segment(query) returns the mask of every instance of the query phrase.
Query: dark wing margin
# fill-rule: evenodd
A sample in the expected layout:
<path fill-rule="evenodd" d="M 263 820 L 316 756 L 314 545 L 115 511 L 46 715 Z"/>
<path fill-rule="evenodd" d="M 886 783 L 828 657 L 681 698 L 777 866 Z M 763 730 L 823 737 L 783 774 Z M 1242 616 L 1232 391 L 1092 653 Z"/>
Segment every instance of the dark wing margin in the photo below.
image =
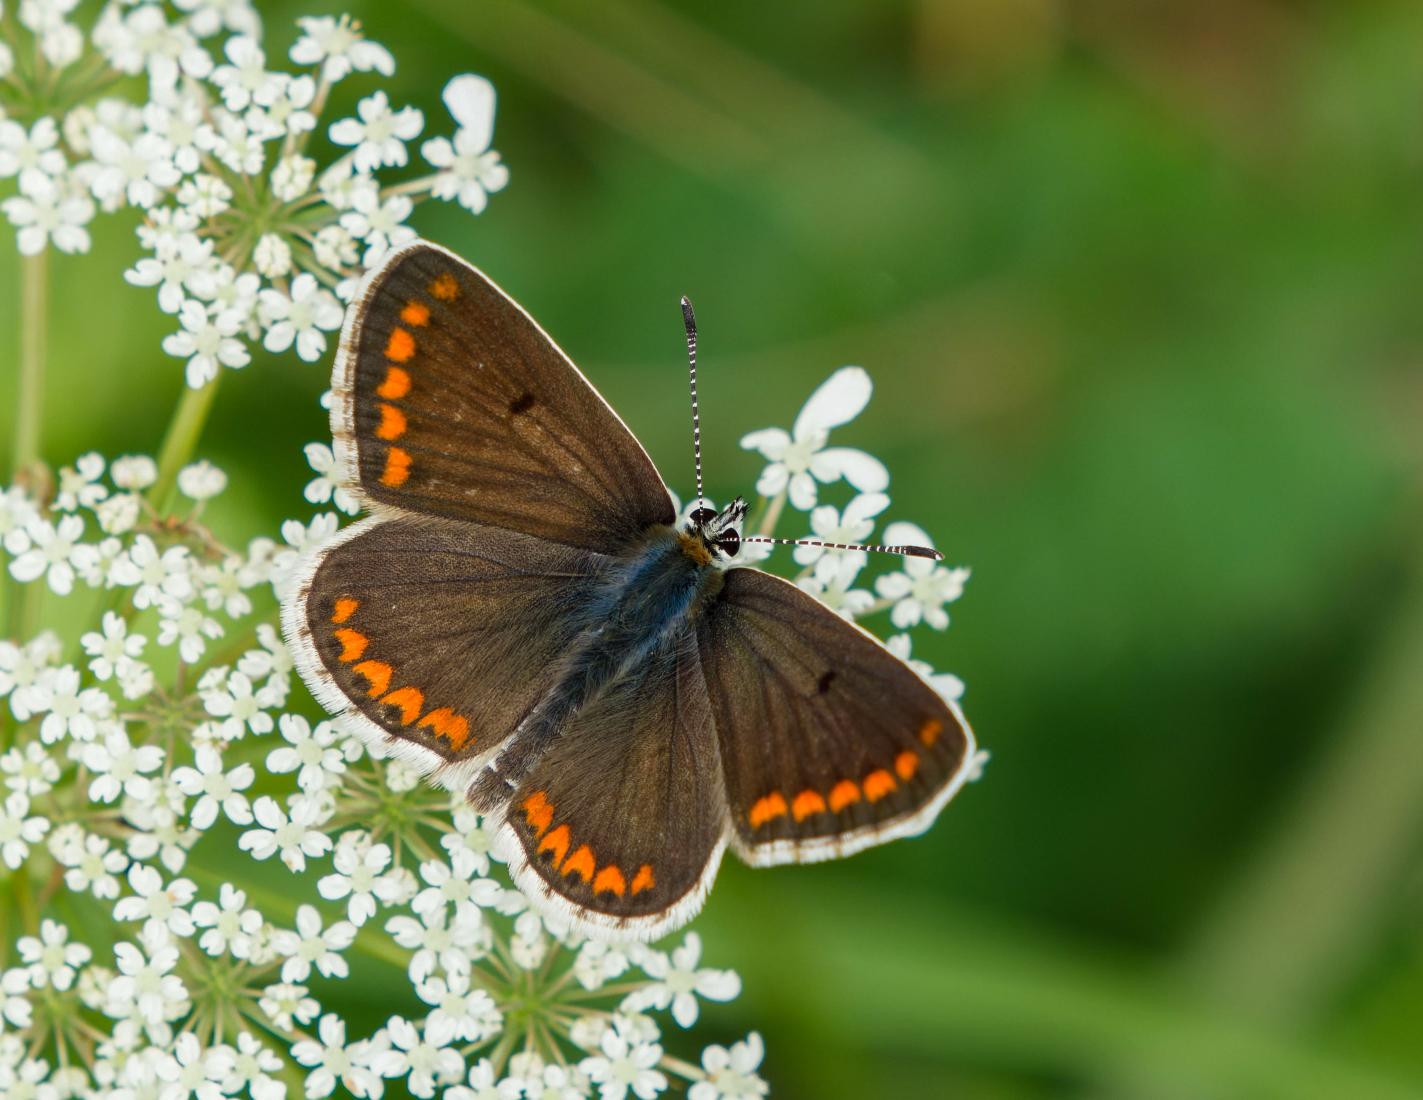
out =
<path fill-rule="evenodd" d="M 305 561 L 283 603 L 283 629 L 304 680 L 328 711 L 345 717 L 365 741 L 401 759 L 448 789 L 461 790 L 550 684 L 550 668 L 568 648 L 583 622 L 566 609 L 586 603 L 609 561 L 601 555 L 507 531 L 433 517 L 409 515 L 355 523 Z"/>
<path fill-rule="evenodd" d="M 699 647 L 719 739 L 736 851 L 753 866 L 838 858 L 878 843 L 923 832 L 969 775 L 975 750 L 973 736 L 960 712 L 875 639 L 787 581 L 750 568 L 728 570 L 722 594 L 698 621 Z"/>
<path fill-rule="evenodd" d="M 607 554 L 626 546 L 652 524 L 670 524 L 676 519 L 669 494 L 649 457 L 618 416 L 536 322 L 481 272 L 439 246 L 419 241 L 396 250 L 368 276 L 346 320 L 333 373 L 332 431 L 343 451 L 347 480 L 367 502 L 500 527 Z"/>
<path fill-rule="evenodd" d="M 498 837 L 514 880 L 526 894 L 568 919 L 575 928 L 601 939 L 652 940 L 687 922 L 702 908 L 727 841 L 726 807 L 718 748 L 694 636 L 689 627 L 654 651 L 639 674 L 616 682 L 577 715 L 520 785 L 506 809 Z"/>

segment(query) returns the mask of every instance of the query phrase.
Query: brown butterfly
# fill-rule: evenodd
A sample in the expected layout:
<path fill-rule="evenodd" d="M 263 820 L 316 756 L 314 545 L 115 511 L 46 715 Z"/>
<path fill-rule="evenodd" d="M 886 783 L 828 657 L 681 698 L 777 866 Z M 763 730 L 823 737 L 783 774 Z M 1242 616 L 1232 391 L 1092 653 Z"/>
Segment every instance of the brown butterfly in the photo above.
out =
<path fill-rule="evenodd" d="M 333 375 L 333 435 L 346 452 L 346 480 L 371 513 L 307 559 L 283 610 L 283 627 L 305 681 L 328 710 L 344 714 L 358 733 L 489 814 L 514 880 L 533 900 L 601 938 L 653 939 L 688 921 L 703 905 L 727 842 L 752 866 L 823 860 L 925 830 L 970 774 L 974 739 L 959 710 L 873 637 L 789 583 L 753 568 L 733 568 L 746 507 L 739 499 L 720 512 L 699 506 L 679 529 L 673 499 L 645 451 L 613 410 L 540 327 L 483 274 L 441 247 L 417 241 L 394 252 L 368 278 L 346 318 Z M 695 415 L 695 328 L 685 301 L 688 336 Z M 869 547 L 903 554 L 938 555 L 919 547 Z"/>

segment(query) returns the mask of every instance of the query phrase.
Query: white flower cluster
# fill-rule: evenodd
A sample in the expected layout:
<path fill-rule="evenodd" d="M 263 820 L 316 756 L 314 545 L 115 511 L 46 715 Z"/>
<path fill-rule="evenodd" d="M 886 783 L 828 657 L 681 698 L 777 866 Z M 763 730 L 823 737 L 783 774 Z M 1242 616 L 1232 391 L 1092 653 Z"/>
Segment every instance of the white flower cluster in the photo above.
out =
<path fill-rule="evenodd" d="M 388 182 L 389 172 L 406 168 L 426 121 L 418 108 L 393 106 L 379 90 L 356 102 L 354 116 L 322 124 L 334 87 L 353 73 L 392 74 L 394 58 L 347 17 L 304 17 L 289 57 L 296 71 L 269 68 L 259 20 L 248 0 L 172 0 L 168 3 L 107 0 L 86 29 L 73 20 L 77 0 L 21 0 L 17 23 L 4 21 L 0 42 L 0 179 L 14 178 L 17 193 L 0 203 L 24 253 L 89 250 L 88 225 L 97 213 L 135 207 L 145 214 L 137 235 L 145 254 L 125 274 L 133 285 L 156 288 L 158 305 L 179 327 L 163 340 L 163 350 L 185 362 L 188 385 L 201 388 L 226 368 L 247 366 L 253 344 L 315 362 L 323 356 L 361 273 L 415 232 L 406 224 L 416 203 L 426 198 L 455 201 L 474 214 L 508 181 L 507 170 L 491 147 L 496 95 L 488 80 L 468 74 L 448 81 L 443 97 L 456 125 L 452 136 L 427 139 L 418 149 L 430 171 L 400 182 Z M 319 163 L 307 146 L 324 125 L 329 141 L 345 151 L 330 163 Z M 146 88 L 141 100 L 114 93 L 115 83 Z"/>
<path fill-rule="evenodd" d="M 411 1094 L 418 1097 L 647 1099 L 677 1088 L 696 1100 L 755 1100 L 766 1095 L 760 1036 L 702 1050 L 699 1065 L 664 1050 L 664 1029 L 693 1025 L 704 1001 L 728 1001 L 741 991 L 735 972 L 704 967 L 695 933 L 669 952 L 581 941 L 555 920 L 538 916 L 496 863 L 482 819 L 395 761 L 375 759 L 339 726 L 291 710 L 292 661 L 273 624 L 271 587 L 281 588 L 301 548 L 336 531 L 335 513 L 283 525 L 283 542 L 257 538 L 241 550 L 227 549 L 201 519 L 204 502 L 224 487 L 222 471 L 200 461 L 176 478 L 186 502 L 176 514 L 160 514 L 145 494 L 158 475 L 151 458 L 86 455 L 58 473 L 47 501 L 14 487 L 0 493 L 0 560 L 22 599 L 42 597 L 45 622 L 72 622 L 97 600 L 94 623 L 68 643 L 52 630 L 0 644 L 0 888 L 10 914 L 0 945 L 0 1096 L 256 1097 Z M 357 1025 L 344 1017 L 341 983 L 359 968 L 395 964 L 406 977 L 386 998 L 384 1023 Z M 310 449 L 319 473 L 330 473 L 329 451 Z M 328 478 L 326 500 L 346 492 Z M 272 889 L 273 868 L 291 885 Z"/>
<path fill-rule="evenodd" d="M 835 371 L 807 400 L 789 432 L 778 427 L 759 430 L 743 436 L 741 447 L 759 452 L 768 462 L 757 481 L 762 522 L 749 533 L 771 536 L 787 504 L 808 515 L 809 532 L 793 536 L 826 543 L 869 543 L 878 517 L 890 508 L 888 471 L 880 461 L 862 450 L 828 445 L 830 430 L 848 423 L 865 410 L 873 390 L 870 378 L 861 367 L 848 366 Z M 970 570 L 945 566 L 926 557 L 906 557 L 874 580 L 873 590 L 854 587 L 869 560 L 866 552 L 800 545 L 793 550 L 794 559 L 802 568 L 795 581 L 805 590 L 852 622 L 887 610 L 896 633 L 886 641 L 889 649 L 912 666 L 943 698 L 957 703 L 965 687 L 955 675 L 935 672 L 926 662 L 911 659 L 911 629 L 924 625 L 941 632 L 950 625 L 946 605 L 960 598 Z M 889 522 L 878 540 L 885 545 L 934 546 L 928 534 L 912 522 Z M 843 480 L 856 492 L 843 508 L 819 502 L 820 487 Z M 766 544 L 751 544 L 741 560 L 748 564 L 765 558 Z"/>

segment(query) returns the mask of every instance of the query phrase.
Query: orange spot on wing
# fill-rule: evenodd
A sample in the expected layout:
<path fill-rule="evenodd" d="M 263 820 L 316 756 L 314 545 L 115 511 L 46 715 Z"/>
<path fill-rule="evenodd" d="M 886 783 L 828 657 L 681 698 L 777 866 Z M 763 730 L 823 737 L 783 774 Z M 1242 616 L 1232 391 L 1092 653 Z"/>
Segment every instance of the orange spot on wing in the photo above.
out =
<path fill-rule="evenodd" d="M 369 643 L 369 637 L 349 627 L 335 630 L 334 635 L 343 647 L 339 657 L 343 664 L 358 660 L 363 654 Z"/>
<path fill-rule="evenodd" d="M 929 719 L 921 727 L 918 735 L 922 744 L 927 747 L 931 747 L 936 741 L 942 731 L 942 723 L 936 719 Z"/>
<path fill-rule="evenodd" d="M 430 285 L 430 292 L 433 296 L 442 301 L 453 301 L 459 296 L 459 284 L 452 274 L 447 272 L 439 275 Z"/>
<path fill-rule="evenodd" d="M 376 431 L 378 437 L 387 441 L 392 441 L 404 434 L 407 428 L 407 420 L 405 414 L 397 407 L 388 403 L 382 403 L 380 407 L 381 419 Z"/>
<path fill-rule="evenodd" d="M 428 307 L 419 302 L 411 301 L 405 305 L 400 314 L 401 318 L 405 323 L 416 326 L 425 326 L 428 322 L 430 314 Z"/>
<path fill-rule="evenodd" d="M 825 811 L 826 805 L 824 798 L 816 791 L 807 789 L 796 795 L 792 804 L 792 811 L 795 821 L 800 822 L 812 814 Z"/>
<path fill-rule="evenodd" d="M 379 700 L 382 704 L 394 706 L 401 710 L 401 724 L 408 725 L 415 721 L 423 707 L 424 700 L 423 693 L 418 689 L 412 686 L 405 686 L 384 696 Z"/>
<path fill-rule="evenodd" d="M 390 487 L 400 487 L 409 477 L 411 462 L 410 455 L 403 449 L 396 447 L 390 447 L 386 457 L 386 464 L 380 479 L 381 483 Z"/>
<path fill-rule="evenodd" d="M 543 838 L 538 849 L 540 855 L 547 851 L 552 853 L 552 862 L 554 866 L 560 865 L 570 842 L 570 833 L 567 825 L 561 825 L 548 832 Z"/>
<path fill-rule="evenodd" d="M 551 824 L 554 808 L 548 801 L 544 791 L 538 791 L 526 798 L 522 805 L 530 828 L 534 830 L 536 836 L 541 836 Z"/>
<path fill-rule="evenodd" d="M 756 828 L 777 817 L 785 815 L 788 811 L 788 806 L 783 796 L 778 792 L 773 792 L 755 801 L 749 813 L 749 820 L 752 827 Z"/>
<path fill-rule="evenodd" d="M 355 665 L 352 671 L 366 679 L 370 686 L 367 694 L 375 698 L 385 693 L 393 674 L 392 666 L 383 662 L 372 660 L 368 660 Z"/>
<path fill-rule="evenodd" d="M 447 706 L 430 711 L 418 722 L 417 728 L 431 727 L 436 736 L 442 737 L 450 743 L 452 749 L 459 750 L 469 738 L 469 724 L 465 718 L 456 714 Z"/>
<path fill-rule="evenodd" d="M 392 366 L 387 369 L 386 377 L 376 391 L 377 395 L 383 398 L 394 400 L 401 399 L 409 393 L 411 386 L 411 380 L 408 372 L 398 367 Z"/>
<path fill-rule="evenodd" d="M 897 785 L 893 777 L 887 770 L 879 769 L 868 774 L 863 781 L 864 792 L 869 801 L 876 802 L 896 789 Z"/>
<path fill-rule="evenodd" d="M 565 877 L 575 872 L 587 883 L 593 879 L 596 865 L 595 859 L 590 847 L 584 844 L 574 851 L 561 865 L 561 872 Z"/>
<path fill-rule="evenodd" d="M 359 606 L 359 601 L 353 598 L 341 598 L 336 601 L 331 621 L 336 624 L 345 623 L 355 612 Z"/>
<path fill-rule="evenodd" d="M 394 362 L 403 364 L 408 362 L 415 354 L 416 343 L 412 334 L 404 328 L 396 327 L 392 331 L 387 343 L 385 351 L 386 358 Z"/>
<path fill-rule="evenodd" d="M 638 870 L 631 884 L 631 894 L 636 895 L 655 886 L 655 879 L 651 865 L 644 864 Z"/>
<path fill-rule="evenodd" d="M 841 780 L 831 790 L 829 796 L 829 806 L 831 810 L 837 812 L 849 805 L 859 801 L 861 797 L 859 787 L 851 780 Z"/>
<path fill-rule="evenodd" d="M 610 865 L 599 870 L 593 882 L 593 890 L 595 894 L 610 892 L 620 897 L 624 895 L 626 888 L 625 878 L 618 866 Z"/>
<path fill-rule="evenodd" d="M 906 750 L 897 755 L 895 759 L 895 770 L 901 780 L 907 781 L 912 778 L 917 769 L 919 761 L 918 753 L 910 750 Z"/>

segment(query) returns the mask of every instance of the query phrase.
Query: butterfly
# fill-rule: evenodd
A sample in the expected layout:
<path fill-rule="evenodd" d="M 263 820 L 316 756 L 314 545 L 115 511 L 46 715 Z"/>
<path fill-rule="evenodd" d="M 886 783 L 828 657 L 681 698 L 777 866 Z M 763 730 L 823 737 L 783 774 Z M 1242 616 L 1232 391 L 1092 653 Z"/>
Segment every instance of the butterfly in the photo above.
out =
<path fill-rule="evenodd" d="M 682 925 L 701 909 L 727 844 L 752 866 L 823 860 L 924 831 L 972 771 L 975 741 L 961 712 L 876 639 L 787 581 L 750 567 L 731 568 L 743 543 L 769 540 L 740 534 L 748 508 L 740 498 L 718 512 L 701 499 L 700 430 L 696 411 L 695 326 L 690 304 L 683 300 L 690 356 L 699 505 L 684 525 L 651 459 L 620 418 L 539 325 L 482 273 L 442 247 L 419 240 L 394 251 L 369 275 L 348 311 L 333 372 L 331 421 L 345 482 L 370 513 L 303 560 L 283 605 L 283 627 L 300 672 L 318 700 L 365 740 L 466 799 L 486 819 L 517 886 L 539 907 L 598 939 L 653 939 Z M 873 547 L 899 553 L 939 556 L 919 547 Z"/>

